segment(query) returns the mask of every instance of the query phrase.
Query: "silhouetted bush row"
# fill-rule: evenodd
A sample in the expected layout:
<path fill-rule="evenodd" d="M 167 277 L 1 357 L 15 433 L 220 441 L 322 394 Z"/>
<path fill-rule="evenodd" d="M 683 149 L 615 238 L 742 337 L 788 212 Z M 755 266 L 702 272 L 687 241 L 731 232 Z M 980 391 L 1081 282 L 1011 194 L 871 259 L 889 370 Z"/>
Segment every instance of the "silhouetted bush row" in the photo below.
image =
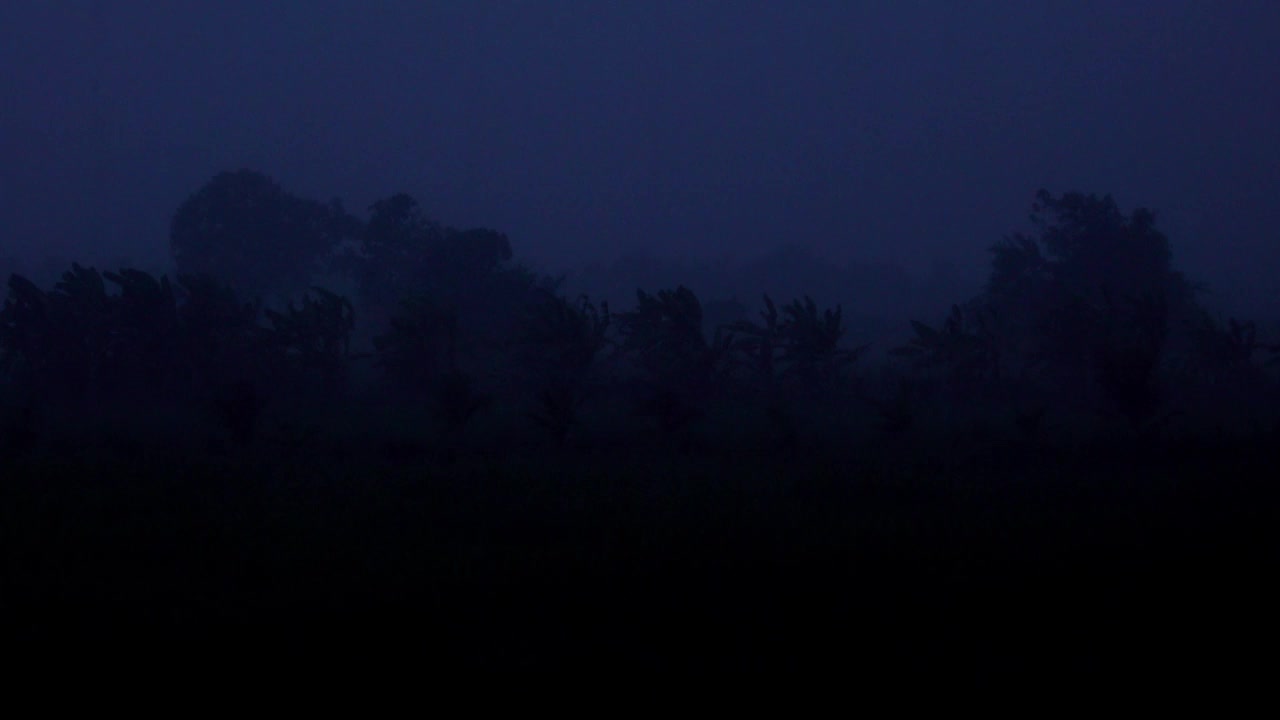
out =
<path fill-rule="evenodd" d="M 417 407 L 442 443 L 455 443 L 479 413 L 521 415 L 554 446 L 564 446 L 580 430 L 585 414 L 610 413 L 619 438 L 645 433 L 644 425 L 686 447 L 710 413 L 729 414 L 744 428 L 758 418 L 757 439 L 789 447 L 801 438 L 799 426 L 818 417 L 833 441 L 855 416 L 876 415 L 880 433 L 909 431 L 923 412 L 959 421 L 981 407 L 1016 435 L 1036 434 L 1046 416 L 1116 417 L 1136 432 L 1159 433 L 1174 416 L 1187 427 L 1274 427 L 1274 347 L 1259 341 L 1253 325 L 1232 320 L 1223 327 L 1197 302 L 1193 285 L 1171 268 L 1167 243 L 1146 210 L 1123 216 L 1109 197 L 1039 194 L 1034 210 L 1039 236 L 1016 235 L 993 247 L 992 275 L 982 294 L 953 306 L 939 326 L 913 321 L 914 336 L 876 367 L 864 367 L 868 346 L 849 347 L 841 307 L 821 309 L 807 296 L 780 306 L 765 295 L 758 317 L 709 326 L 700 300 L 687 288 L 636 293 L 636 305 L 626 312 L 559 294 L 557 283 L 513 264 L 506 237 L 488 230 L 454 231 L 426 219 L 412 198 L 401 194 L 375 204 L 367 224 L 348 218 L 325 238 L 354 237 L 341 256 L 343 276 L 356 280 L 354 299 L 317 286 L 275 307 L 239 296 L 239 266 L 225 266 L 232 279 L 182 273 L 177 283 L 129 267 L 105 274 L 76 264 L 48 291 L 14 274 L 0 319 L 0 368 L 11 404 L 28 408 L 50 405 L 87 412 L 106 404 L 173 402 L 213 418 L 240 443 L 251 440 L 268 405 L 339 408 L 361 397 L 387 405 Z M 215 177 L 175 218 L 175 253 L 182 264 L 197 265 L 195 248 L 232 242 L 228 228 L 252 231 L 255 244 L 291 242 L 277 226 L 313 233 L 340 217 L 339 208 L 292 201 L 259 175 L 240 173 Z M 353 351 L 361 327 L 370 345 Z"/>
<path fill-rule="evenodd" d="M 685 286 L 638 291 L 628 309 L 563 293 L 561 284 L 515 264 L 505 236 L 490 230 L 455 231 L 428 220 L 407 195 L 376 202 L 367 221 L 288 195 L 260 175 L 244 173 L 217 176 L 175 218 L 176 281 L 128 268 L 105 272 L 75 264 L 50 288 L 12 274 L 0 323 L 0 636 L 61 648 L 64 640 L 311 643 L 329 648 L 387 637 L 461 667 L 843 668 L 854 659 L 914 679 L 917 671 L 990 680 L 1045 668 L 1132 671 L 1138 657 L 1172 666 L 1204 657 L 1221 664 L 1223 644 L 1185 632 L 1195 612 L 1246 637 L 1275 604 L 1265 579 L 1275 548 L 1276 351 L 1249 322 L 1216 320 L 1170 263 L 1166 243 L 1144 210 L 1125 217 L 1108 197 L 1041 194 L 1033 213 L 1040 233 L 998 243 L 984 291 L 907 327 L 899 345 L 875 348 L 850 339 L 843 307 L 825 308 L 807 296 L 745 308 L 731 301 L 704 302 Z"/>

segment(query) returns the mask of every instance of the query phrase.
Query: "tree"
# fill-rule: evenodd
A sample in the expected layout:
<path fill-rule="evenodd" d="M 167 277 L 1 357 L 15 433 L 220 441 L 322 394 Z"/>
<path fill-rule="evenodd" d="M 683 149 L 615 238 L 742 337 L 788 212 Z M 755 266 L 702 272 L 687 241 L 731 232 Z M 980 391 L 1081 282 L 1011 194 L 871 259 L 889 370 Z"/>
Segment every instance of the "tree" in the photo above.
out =
<path fill-rule="evenodd" d="M 607 333 L 611 318 L 607 303 L 594 304 L 584 295 L 572 301 L 550 290 L 541 290 L 537 301 L 530 304 L 519 335 L 524 373 L 537 394 L 535 407 L 530 413 L 530 417 L 549 432 L 557 445 L 563 445 L 569 433 L 578 420 L 578 410 L 588 396 L 587 384 L 600 353 L 608 343 Z"/>
<path fill-rule="evenodd" d="M 1057 198 L 1042 188 L 1033 202 L 1031 220 L 1039 231 L 1037 236 L 1016 233 L 992 247 L 992 271 L 985 289 L 989 300 L 1038 306 L 1074 298 L 1099 309 L 1105 304 L 1108 291 L 1135 298 L 1150 292 L 1178 300 L 1190 298 L 1192 287 L 1183 276 L 1172 269 L 1168 238 L 1156 229 L 1154 212 L 1140 207 L 1127 216 L 1121 212 L 1112 197 L 1072 192 Z"/>
<path fill-rule="evenodd" d="M 905 345 L 889 350 L 892 356 L 913 359 L 918 368 L 928 370 L 941 369 L 955 389 L 969 389 L 987 380 L 998 380 L 1000 375 L 1000 362 L 999 347 L 985 311 L 953 305 L 949 314 L 940 327 L 936 328 L 919 321 L 911 322 L 916 335 Z"/>
<path fill-rule="evenodd" d="M 999 319 L 999 329 L 988 348 L 998 356 L 1021 360 L 1023 370 L 1032 367 L 1055 374 L 1058 385 L 1080 390 L 1090 382 L 1121 412 L 1133 419 L 1150 414 L 1156 405 L 1155 378 L 1171 324 L 1196 315 L 1195 288 L 1183 275 L 1173 270 L 1168 238 L 1155 227 L 1155 214 L 1143 207 L 1124 215 L 1111 197 L 1073 192 L 1056 197 L 1041 189 L 1033 205 L 1031 220 L 1038 231 L 1036 235 L 1016 234 L 992 247 L 992 273 L 975 307 Z"/>
<path fill-rule="evenodd" d="M 841 378 L 846 368 L 857 360 L 866 347 L 847 349 L 840 346 L 845 333 L 841 306 L 820 311 L 814 300 L 807 295 L 779 309 L 767 294 L 763 297 L 765 308 L 760 314 L 763 324 L 741 319 L 727 327 L 736 335 L 734 347 L 745 354 L 753 375 L 769 391 L 779 379 L 793 380 L 802 388 L 810 390 L 830 390 L 832 382 Z"/>
<path fill-rule="evenodd" d="M 266 310 L 265 314 L 271 325 L 272 340 L 287 362 L 291 375 L 317 374 L 321 387 L 328 392 L 339 390 L 344 381 L 350 356 L 350 337 L 355 325 L 354 308 L 347 298 L 317 286 L 302 298 L 301 307 L 290 301 L 284 311 Z"/>
<path fill-rule="evenodd" d="M 361 233 L 357 248 L 344 256 L 345 269 L 357 280 L 363 300 L 384 309 L 394 308 L 400 300 L 428 294 L 458 303 L 463 296 L 473 294 L 512 257 L 510 242 L 505 235 L 494 230 L 479 228 L 463 230 L 443 226 L 427 216 L 415 198 L 403 192 L 375 202 L 369 209 L 370 216 Z"/>
<path fill-rule="evenodd" d="M 1169 241 L 1156 227 L 1155 213 L 1142 207 L 1125 216 L 1111 197 L 1072 192 L 1056 197 L 1041 189 L 1032 205 L 1032 218 L 1037 234 L 1016 233 L 992 247 L 992 271 L 978 303 L 1000 318 L 1002 350 L 1007 355 L 1059 365 L 1087 366 L 1098 358 L 1097 338 L 1112 336 L 1110 329 L 1126 323 L 1147 326 L 1148 318 L 1137 314 L 1138 300 L 1163 302 L 1171 319 L 1187 315 L 1194 305 L 1194 286 L 1172 268 Z"/>
<path fill-rule="evenodd" d="M 424 214 L 415 199 L 407 194 L 401 193 L 375 202 L 369 209 L 369 218 L 363 229 L 356 251 L 347 255 L 347 269 L 357 282 L 361 297 L 364 301 L 384 310 L 394 309 L 399 301 L 422 294 L 427 286 L 431 248 L 442 241 L 444 229 Z"/>
<path fill-rule="evenodd" d="M 640 412 L 655 417 L 666 432 L 678 431 L 703 413 L 703 407 L 723 375 L 732 345 L 732 335 L 718 331 L 709 343 L 704 335 L 701 305 L 695 294 L 683 285 L 673 290 L 662 290 L 652 296 L 638 289 L 636 310 L 615 315 L 622 340 L 621 352 L 637 361 L 647 387 Z"/>
<path fill-rule="evenodd" d="M 825 309 L 820 314 L 814 301 L 806 295 L 802 301 L 797 299 L 783 309 L 785 318 L 782 328 L 785 341 L 782 358 L 787 365 L 789 372 L 805 386 L 814 389 L 829 389 L 832 382 L 841 378 L 845 369 L 857 360 L 867 347 L 845 349 L 840 346 L 845 332 L 841 306 Z"/>
<path fill-rule="evenodd" d="M 51 292 L 43 292 L 34 283 L 17 274 L 9 278 L 9 295 L 0 314 L 0 360 L 8 373 L 25 384 L 40 391 L 59 394 L 65 399 L 96 399 L 98 390 L 104 385 L 102 375 L 110 366 L 118 336 L 114 326 L 115 304 L 108 294 L 101 274 L 95 269 L 73 264 Z"/>
<path fill-rule="evenodd" d="M 256 171 L 220 172 L 182 204 L 171 221 L 170 246 L 179 273 L 186 275 L 208 274 L 232 285 L 239 293 L 253 297 L 272 294 L 291 295 L 308 287 L 334 251 L 358 232 L 359 222 L 345 213 L 340 202 L 321 203 L 296 197 L 283 189 L 274 180 Z"/>
<path fill-rule="evenodd" d="M 398 310 L 391 318 L 388 330 L 374 339 L 379 364 L 397 393 L 413 398 L 428 396 L 438 385 L 442 377 L 459 371 L 457 355 L 459 328 L 456 309 L 423 296 L 402 300 Z"/>

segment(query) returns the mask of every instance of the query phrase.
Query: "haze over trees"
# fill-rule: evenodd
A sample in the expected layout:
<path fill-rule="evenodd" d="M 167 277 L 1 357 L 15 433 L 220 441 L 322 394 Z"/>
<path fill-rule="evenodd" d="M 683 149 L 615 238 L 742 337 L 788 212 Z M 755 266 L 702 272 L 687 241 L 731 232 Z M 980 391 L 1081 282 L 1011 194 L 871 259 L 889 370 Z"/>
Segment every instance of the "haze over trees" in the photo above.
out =
<path fill-rule="evenodd" d="M 363 216 L 293 195 L 259 171 L 218 173 L 178 208 L 171 223 L 175 278 L 127 267 L 102 270 L 74 263 L 49 287 L 13 271 L 0 317 L 0 398 L 5 519 L 25 564 L 5 562 L 5 581 L 31 589 L 6 602 L 32 618 L 27 639 L 42 641 L 83 626 L 60 624 L 51 608 L 70 607 L 77 623 L 96 617 L 69 591 L 42 580 L 31 557 L 52 525 L 25 511 L 49 500 L 45 473 L 67 472 L 66 494 L 96 468 L 128 480 L 93 479 L 127 518 L 135 496 L 178 518 L 167 541 L 204 554 L 223 596 L 205 595 L 205 575 L 180 564 L 114 560 L 112 581 L 72 568 L 141 627 L 160 632 L 177 626 L 153 612 L 157 603 L 205 630 L 281 620 L 271 608 L 332 596 L 306 617 L 340 625 L 367 611 L 466 653 L 467 638 L 482 637 L 468 661 L 484 666 L 488 651 L 571 662 L 595 626 L 551 601 L 501 607 L 576 626 L 572 652 L 540 650 L 542 621 L 486 626 L 486 582 L 546 594 L 562 575 L 573 592 L 605 582 L 610 606 L 690 621 L 741 599 L 796 608 L 819 597 L 840 599 L 820 612 L 788 614 L 770 652 L 798 651 L 796 631 L 858 634 L 840 622 L 848 608 L 888 612 L 905 624 L 873 635 L 879 649 L 899 647 L 900 631 L 960 662 L 947 630 L 912 624 L 914 602 L 935 613 L 952 600 L 990 621 L 996 589 L 1026 591 L 1019 548 L 993 548 L 990 533 L 1008 533 L 1043 556 L 1078 568 L 1089 585 L 1118 572 L 1117 557 L 1162 572 L 1172 561 L 1126 524 L 1133 518 L 1171 542 L 1211 506 L 1223 562 L 1256 562 L 1266 550 L 1258 513 L 1275 507 L 1274 487 L 1257 484 L 1254 466 L 1280 436 L 1278 348 L 1247 319 L 1220 320 L 1176 264 L 1152 210 L 1123 211 L 1111 196 L 1040 191 L 1031 209 L 1032 227 L 989 245 L 990 273 L 981 290 L 904 324 L 892 346 L 849 322 L 858 309 L 801 294 L 703 297 L 686 285 L 636 289 L 625 307 L 578 293 L 522 264 L 508 236 L 488 228 L 455 229 L 431 218 L 403 192 L 375 201 Z M 108 514 L 76 525 L 148 559 Z M 1045 531 L 1080 520 L 1107 538 L 1102 553 L 1079 549 L 1076 535 Z M 233 529 L 203 550 L 186 537 L 202 516 Z M 684 616 L 663 588 L 703 587 L 701 611 Z M 930 601 L 953 561 L 987 567 Z M 512 565 L 468 557 L 465 547 L 536 554 Z M 610 628 L 628 639 L 614 646 L 661 654 L 639 631 Z M 144 596 L 139 578 L 158 571 L 171 601 Z M 416 617 L 417 602 L 466 621 L 456 636 L 443 619 Z M 1102 498 L 1083 510 L 1062 501 L 1077 491 Z M 89 534 L 42 551 L 71 557 Z M 286 580 L 253 580 L 236 557 Z M 902 593 L 878 600 L 864 594 L 868 581 Z M 1237 469 L 1230 484 L 1211 478 L 1227 457 Z M 731 665 L 737 651 L 703 649 Z M 449 575 L 450 562 L 481 579 Z"/>
<path fill-rule="evenodd" d="M 261 172 L 244 170 L 218 173 L 176 209 L 170 238 L 178 281 L 127 268 L 104 272 L 74 264 L 48 291 L 18 273 L 10 280 L 3 337 L 6 369 L 21 388 L 46 387 L 48 397 L 84 398 L 150 381 L 170 393 L 174 383 L 205 383 L 204 394 L 215 395 L 228 387 L 253 388 L 264 408 L 268 391 L 282 397 L 320 387 L 336 401 L 357 386 L 430 401 L 459 429 L 480 410 L 520 403 L 563 444 L 591 396 L 603 407 L 626 405 L 674 437 L 715 426 L 716 407 L 760 405 L 737 419 L 756 417 L 791 438 L 796 415 L 823 405 L 828 432 L 864 409 L 886 414 L 906 412 L 903 397 L 935 397 L 934 403 L 978 401 L 998 413 L 1120 418 L 1136 429 L 1189 413 L 1231 414 L 1228 405 L 1248 399 L 1248 423 L 1263 423 L 1265 389 L 1273 382 L 1264 363 L 1273 347 L 1248 320 L 1220 320 L 1205 306 L 1197 284 L 1177 270 L 1154 213 L 1141 207 L 1125 214 L 1110 196 L 1039 191 L 1031 208 L 1031 232 L 1014 232 L 990 247 L 990 276 L 977 294 L 938 308 L 939 325 L 926 316 L 904 324 L 894 345 L 866 325 L 849 330 L 858 309 L 818 303 L 806 292 L 789 298 L 701 297 L 686 285 L 637 290 L 631 310 L 567 294 L 564 281 L 540 276 L 516 260 L 508 236 L 489 228 L 455 229 L 429 218 L 412 196 L 399 192 L 371 204 L 364 219 L 348 214 L 338 200 L 322 203 L 294 196 Z M 538 359 L 539 346 L 559 362 Z M 351 293 L 318 286 L 336 282 Z"/>
<path fill-rule="evenodd" d="M 291 294 L 305 288 L 335 246 L 350 239 L 356 222 L 344 213 L 340 203 L 322 204 L 293 196 L 264 174 L 249 170 L 219 173 L 183 203 L 171 220 L 170 245 L 177 272 L 189 275 L 203 274 L 219 277 L 250 297 L 271 293 Z"/>

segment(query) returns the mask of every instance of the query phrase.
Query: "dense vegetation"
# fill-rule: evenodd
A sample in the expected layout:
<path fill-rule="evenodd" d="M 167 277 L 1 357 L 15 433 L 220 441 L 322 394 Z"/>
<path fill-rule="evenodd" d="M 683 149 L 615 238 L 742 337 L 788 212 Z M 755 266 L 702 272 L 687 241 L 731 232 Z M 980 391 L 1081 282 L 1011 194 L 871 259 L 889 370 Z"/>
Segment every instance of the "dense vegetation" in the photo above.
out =
<path fill-rule="evenodd" d="M 909 327 L 910 342 L 888 349 L 851 342 L 841 307 L 821 307 L 810 298 L 761 298 L 755 311 L 705 303 L 686 287 L 640 289 L 627 310 L 561 292 L 561 284 L 519 265 L 501 232 L 440 226 L 403 193 L 375 203 L 362 221 L 340 207 L 295 198 L 257 172 L 219 174 L 176 212 L 171 235 L 177 278 L 73 265 L 52 288 L 13 274 L 0 318 L 0 617 L 6 637 L 32 642 L 108 637 L 399 644 L 468 666 L 620 664 L 661 667 L 833 667 L 866 661 L 891 674 L 922 669 L 997 680 L 1007 671 L 1125 669 L 1138 662 L 1184 662 L 1231 646 L 1231 631 L 1250 632 L 1267 606 L 1266 571 L 1276 563 L 1276 492 L 1268 474 L 1280 434 L 1274 347 L 1247 321 L 1218 319 L 1175 265 L 1150 211 L 1123 213 L 1109 197 L 1041 192 L 1033 209 L 1035 234 L 1014 234 L 993 246 L 990 278 L 982 292 Z"/>

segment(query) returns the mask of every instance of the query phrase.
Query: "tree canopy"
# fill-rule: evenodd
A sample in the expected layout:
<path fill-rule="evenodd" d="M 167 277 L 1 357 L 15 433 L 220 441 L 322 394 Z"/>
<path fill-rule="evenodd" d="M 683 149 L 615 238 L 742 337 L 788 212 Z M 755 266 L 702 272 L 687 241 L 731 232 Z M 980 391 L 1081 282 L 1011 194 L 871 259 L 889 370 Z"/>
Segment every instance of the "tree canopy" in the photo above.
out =
<path fill-rule="evenodd" d="M 987 286 L 988 294 L 995 296 L 1021 296 L 1053 289 L 1056 293 L 1070 295 L 1091 303 L 1102 302 L 1105 292 L 1139 295 L 1145 293 L 1163 294 L 1186 284 L 1179 275 L 1173 272 L 1168 238 L 1155 228 L 1155 214 L 1147 208 L 1138 208 L 1128 215 L 1123 214 L 1111 196 L 1070 192 L 1057 197 L 1042 189 L 1037 194 L 1032 209 L 1031 221 L 1038 231 L 1038 235 L 1014 234 L 992 247 L 992 271 Z"/>
<path fill-rule="evenodd" d="M 217 174 L 181 205 L 172 220 L 170 232 L 171 249 L 179 274 L 210 274 L 234 285 L 241 292 L 255 297 L 273 293 L 289 294 L 307 288 L 335 248 L 358 232 L 359 222 L 345 213 L 340 202 L 322 203 L 293 196 L 267 175 L 244 169 Z"/>

